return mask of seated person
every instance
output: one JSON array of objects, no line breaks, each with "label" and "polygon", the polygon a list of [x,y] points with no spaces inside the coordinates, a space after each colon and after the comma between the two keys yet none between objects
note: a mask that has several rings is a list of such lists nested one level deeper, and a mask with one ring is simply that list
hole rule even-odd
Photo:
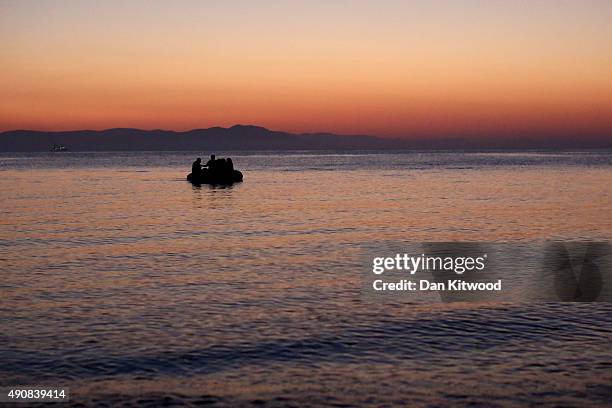
[{"label": "seated person", "polygon": [[212,171],[213,170],[215,166],[217,161],[214,154],[213,153],[210,157],[210,158],[205,165],[205,167],[209,167],[207,168]]},{"label": "seated person", "polygon": [[216,175],[220,176],[224,176],[226,173],[227,166],[226,159],[222,158],[221,159],[217,159],[215,163],[215,169]]},{"label": "seated person", "polygon": [[192,170],[191,172],[193,177],[199,177],[201,173],[201,169],[202,167],[201,162],[201,158],[197,158],[192,164]]}]

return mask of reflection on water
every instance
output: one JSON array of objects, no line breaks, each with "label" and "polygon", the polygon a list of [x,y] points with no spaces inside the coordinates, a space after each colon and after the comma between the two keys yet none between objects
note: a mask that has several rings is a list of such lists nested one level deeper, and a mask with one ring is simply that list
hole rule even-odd
[{"label": "reflection on water", "polygon": [[[360,295],[360,244],[381,241],[452,241],[609,240],[612,223],[612,167],[608,154],[504,155],[439,154],[369,155],[231,155],[245,174],[245,182],[228,187],[193,186],[183,180],[193,154],[171,153],[73,155],[45,160],[38,169],[26,168],[23,157],[1,159],[0,266],[3,278],[0,317],[8,329],[0,333],[1,384],[61,383],[70,386],[76,402],[127,402],[155,405],[165,402],[232,405],[268,403],[279,405],[400,404],[517,405],[535,401],[551,405],[602,406],[609,402],[612,380],[609,345],[612,335],[612,308],[606,304],[421,304],[369,302]],[[146,168],[132,167],[131,162],[152,164]]]}]

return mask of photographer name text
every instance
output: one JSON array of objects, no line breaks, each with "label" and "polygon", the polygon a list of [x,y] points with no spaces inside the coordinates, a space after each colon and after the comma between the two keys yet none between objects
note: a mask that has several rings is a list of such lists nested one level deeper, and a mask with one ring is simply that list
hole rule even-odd
[{"label": "photographer name text", "polygon": [[[423,271],[447,273],[452,273],[459,275],[472,271],[479,272],[484,270],[486,265],[487,253],[477,257],[455,257],[427,256],[423,254],[416,256],[411,256],[407,254],[397,254],[393,257],[377,257],[372,259],[372,273],[379,276],[388,271],[401,271],[410,275],[414,275],[419,271]],[[386,281],[382,279],[377,279],[372,282],[372,288],[376,291],[502,291],[502,279],[494,281],[476,281],[456,278],[458,279],[437,279],[433,281],[426,279],[396,279],[392,281]]]}]

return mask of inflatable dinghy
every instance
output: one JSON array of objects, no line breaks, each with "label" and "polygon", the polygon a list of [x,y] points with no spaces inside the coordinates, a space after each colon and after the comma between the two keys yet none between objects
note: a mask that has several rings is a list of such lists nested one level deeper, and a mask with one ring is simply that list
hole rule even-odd
[{"label": "inflatable dinghy", "polygon": [[243,181],[243,176],[241,172],[237,170],[234,170],[230,173],[214,174],[207,169],[202,169],[201,174],[195,177],[190,172],[187,176],[187,180],[194,184],[227,185]]}]

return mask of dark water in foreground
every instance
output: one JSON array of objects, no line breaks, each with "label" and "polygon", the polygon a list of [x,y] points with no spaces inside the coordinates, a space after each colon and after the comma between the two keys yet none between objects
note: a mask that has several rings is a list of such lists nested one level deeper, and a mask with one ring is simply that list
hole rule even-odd
[{"label": "dark water in foreground", "polygon": [[183,180],[195,153],[79,153],[0,156],[0,262],[1,282],[0,385],[61,385],[70,387],[73,403],[119,405],[193,404],[299,406],[325,405],[480,406],[546,405],[551,406],[609,406],[612,402],[612,305],[603,303],[460,303],[416,304],[402,299],[382,304],[365,300],[360,291],[360,245],[380,241],[466,241],[521,242],[551,240],[610,240],[612,228],[612,153],[502,153],[304,154],[231,154],[237,167],[244,171],[245,183],[228,188],[194,187]]}]

